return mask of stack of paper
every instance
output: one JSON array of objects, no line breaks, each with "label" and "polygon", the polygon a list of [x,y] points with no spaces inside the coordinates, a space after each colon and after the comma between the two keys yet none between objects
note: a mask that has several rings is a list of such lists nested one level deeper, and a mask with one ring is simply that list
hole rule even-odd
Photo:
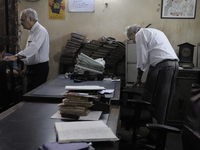
[{"label": "stack of paper", "polygon": [[58,142],[60,143],[79,142],[98,141],[115,141],[119,140],[109,127],[101,121],[82,121],[80,122],[56,122],[55,124],[55,128],[58,138]]},{"label": "stack of paper", "polygon": [[84,71],[89,71],[91,75],[103,74],[105,66],[105,61],[102,59],[97,59],[95,60],[82,53],[79,56],[78,54],[77,62],[76,66],[75,64],[74,72],[78,74],[84,74]]}]

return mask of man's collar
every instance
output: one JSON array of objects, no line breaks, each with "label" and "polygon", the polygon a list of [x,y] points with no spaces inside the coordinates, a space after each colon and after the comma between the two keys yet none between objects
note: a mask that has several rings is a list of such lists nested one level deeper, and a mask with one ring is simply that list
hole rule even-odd
[{"label": "man's collar", "polygon": [[30,31],[29,29],[29,32],[33,32],[38,25],[39,25],[38,21],[36,22],[35,23],[32,27]]}]

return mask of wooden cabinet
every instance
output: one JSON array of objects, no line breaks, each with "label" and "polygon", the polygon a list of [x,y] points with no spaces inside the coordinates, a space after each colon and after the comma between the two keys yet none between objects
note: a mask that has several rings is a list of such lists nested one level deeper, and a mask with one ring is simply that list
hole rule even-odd
[{"label": "wooden cabinet", "polygon": [[169,124],[178,125],[182,125],[184,120],[186,110],[188,101],[189,100],[190,92],[191,85],[194,83],[199,83],[200,68],[194,68],[192,69],[179,69],[178,75],[176,80],[176,84],[175,93],[172,100],[170,109],[168,119]]}]

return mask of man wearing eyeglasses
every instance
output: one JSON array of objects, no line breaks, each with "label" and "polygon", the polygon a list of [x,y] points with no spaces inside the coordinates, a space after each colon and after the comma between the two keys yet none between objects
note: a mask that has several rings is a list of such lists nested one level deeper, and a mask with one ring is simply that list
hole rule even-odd
[{"label": "man wearing eyeglasses", "polygon": [[4,60],[9,61],[14,61],[18,59],[19,59],[24,62],[25,66],[26,64],[25,70],[21,71],[26,75],[27,81],[27,92],[46,82],[49,71],[49,36],[47,31],[42,25],[38,23],[38,15],[36,11],[33,9],[29,8],[24,10],[23,10],[20,15],[20,19],[22,27],[25,29],[29,30],[29,34],[26,45],[25,49],[21,51],[17,54],[13,56],[8,56],[4,58]]}]

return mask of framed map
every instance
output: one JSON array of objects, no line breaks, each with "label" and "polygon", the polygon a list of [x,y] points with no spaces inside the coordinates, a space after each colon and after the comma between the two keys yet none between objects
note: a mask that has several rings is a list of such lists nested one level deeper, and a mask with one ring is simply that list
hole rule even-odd
[{"label": "framed map", "polygon": [[162,0],[162,5],[161,18],[172,19],[172,18],[189,19],[193,19],[195,18],[196,10],[196,6],[197,0]]}]

